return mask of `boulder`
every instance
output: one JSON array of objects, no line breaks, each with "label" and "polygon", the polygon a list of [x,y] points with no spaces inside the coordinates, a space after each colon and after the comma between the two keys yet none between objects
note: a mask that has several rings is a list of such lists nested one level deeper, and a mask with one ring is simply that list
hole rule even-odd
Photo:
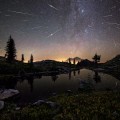
[{"label": "boulder", "polygon": [[4,89],[6,90],[1,90],[0,93],[0,100],[2,100],[7,99],[16,95],[19,94],[19,91],[14,89]]},{"label": "boulder", "polygon": [[117,111],[115,111],[111,114],[116,118],[119,118],[120,115],[119,114]]},{"label": "boulder", "polygon": [[58,94],[56,93],[52,93],[53,96],[56,96]]},{"label": "boulder", "polygon": [[50,101],[39,100],[36,102],[32,104],[37,106],[45,104],[46,105],[49,107],[54,109],[58,107],[58,104],[54,102]]},{"label": "boulder", "polygon": [[46,103],[49,107],[53,108],[57,108],[58,105],[54,102],[50,101],[47,101]]},{"label": "boulder", "polygon": [[4,107],[4,101],[0,101],[0,109],[1,111]]},{"label": "boulder", "polygon": [[68,93],[72,93],[72,91],[71,90],[67,90]]},{"label": "boulder", "polygon": [[21,109],[20,107],[16,107],[15,110],[17,111]]},{"label": "boulder", "polygon": [[36,102],[32,104],[34,105],[41,105],[47,103],[43,100],[39,100]]}]

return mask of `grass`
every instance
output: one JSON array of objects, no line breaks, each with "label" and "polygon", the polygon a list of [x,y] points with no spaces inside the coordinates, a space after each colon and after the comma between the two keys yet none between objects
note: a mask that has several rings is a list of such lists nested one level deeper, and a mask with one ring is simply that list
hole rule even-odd
[{"label": "grass", "polygon": [[6,105],[7,107],[2,111],[0,111],[0,120],[42,120],[119,120],[120,116],[120,93],[118,92],[114,92],[111,91],[107,92],[102,92],[84,93],[73,94],[67,95],[69,94],[64,94],[49,98],[49,100],[53,101],[59,104],[60,106],[59,111],[53,108],[51,108],[45,105],[37,106],[29,106],[25,107],[18,111],[15,110],[15,106],[13,105]]}]

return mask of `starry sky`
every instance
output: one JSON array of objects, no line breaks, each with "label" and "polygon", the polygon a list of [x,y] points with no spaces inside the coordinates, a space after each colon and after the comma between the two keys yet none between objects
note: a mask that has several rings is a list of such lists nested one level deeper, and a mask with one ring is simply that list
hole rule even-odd
[{"label": "starry sky", "polygon": [[38,61],[48,59],[63,61],[70,57],[75,57],[77,56],[83,59],[87,58],[91,60],[95,53],[102,55],[101,62],[105,62],[120,53],[120,0],[0,0],[0,56],[4,56],[6,43],[10,35],[12,35],[12,37],[15,41],[17,52],[17,59],[21,60],[21,54],[24,54],[26,62],[29,58],[32,53],[34,57],[34,61]]}]

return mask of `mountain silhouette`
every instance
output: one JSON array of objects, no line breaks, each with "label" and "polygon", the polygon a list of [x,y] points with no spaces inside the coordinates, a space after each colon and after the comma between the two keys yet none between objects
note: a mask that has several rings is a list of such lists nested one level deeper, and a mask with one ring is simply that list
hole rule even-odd
[{"label": "mountain silhouette", "polygon": [[117,56],[110,60],[105,63],[105,65],[112,66],[116,66],[120,65],[120,55],[117,55]]}]

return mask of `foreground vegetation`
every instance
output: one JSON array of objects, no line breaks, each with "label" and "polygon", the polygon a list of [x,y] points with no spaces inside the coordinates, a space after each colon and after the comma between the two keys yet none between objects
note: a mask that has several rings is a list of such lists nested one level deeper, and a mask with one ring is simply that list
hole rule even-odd
[{"label": "foreground vegetation", "polygon": [[64,94],[50,98],[48,99],[51,101],[53,101],[60,105],[59,110],[55,108],[52,108],[46,105],[34,106],[28,105],[30,106],[24,107],[20,110],[15,110],[15,106],[13,105],[6,105],[7,107],[2,111],[0,111],[0,120],[25,120],[23,119],[30,120],[118,120],[120,117],[120,93],[118,92],[107,91],[105,92],[99,92],[87,93],[69,94]]}]

